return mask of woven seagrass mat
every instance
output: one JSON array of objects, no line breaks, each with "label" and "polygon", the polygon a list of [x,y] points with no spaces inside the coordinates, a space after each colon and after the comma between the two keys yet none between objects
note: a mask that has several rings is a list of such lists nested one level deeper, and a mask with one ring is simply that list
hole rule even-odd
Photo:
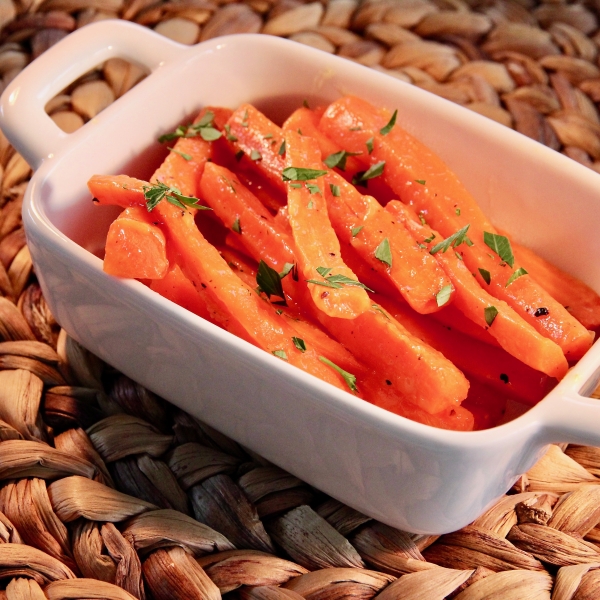
[{"label": "woven seagrass mat", "polygon": [[[467,528],[441,537],[413,535],[384,526],[331,499],[187,415],[101,363],[62,332],[48,310],[35,278],[20,222],[21,200],[30,172],[22,158],[0,136],[0,599],[106,598],[213,599],[225,594],[246,599],[485,599],[600,599],[600,448],[556,445],[497,505]],[[0,74],[3,88],[28,62],[73,30],[92,21],[114,17],[135,21],[188,45],[227,33],[258,32],[284,36],[340,55],[406,80],[512,127],[594,169],[600,170],[600,88],[598,16],[600,1],[578,2],[518,0],[336,0],[325,2],[256,0],[0,0]],[[79,127],[142,78],[144,74],[121,60],[112,60],[49,103],[48,111],[67,132]]]}]

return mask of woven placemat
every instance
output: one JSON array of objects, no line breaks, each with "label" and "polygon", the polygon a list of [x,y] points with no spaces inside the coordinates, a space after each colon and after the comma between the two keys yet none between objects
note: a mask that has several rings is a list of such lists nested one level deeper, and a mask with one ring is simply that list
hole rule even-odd
[{"label": "woven placemat", "polygon": [[[591,600],[600,598],[600,448],[552,446],[543,459],[498,504],[466,529],[439,537],[408,534],[378,523],[313,489],[110,369],[68,337],[52,318],[36,281],[20,221],[21,199],[31,171],[21,157],[0,137],[1,194],[0,230],[0,599],[88,598],[213,599],[225,594],[246,599],[501,599]],[[600,170],[600,71],[598,67],[598,3],[520,0],[332,0],[328,2],[249,0],[243,3],[211,0],[0,0],[0,72],[3,87],[32,59],[73,30],[92,21],[113,17],[133,20],[187,44],[229,33],[258,32],[284,36],[384,71],[500,121],[594,169]],[[143,73],[122,61],[113,59],[50,102],[47,110],[65,131],[75,130],[141,79]]]}]

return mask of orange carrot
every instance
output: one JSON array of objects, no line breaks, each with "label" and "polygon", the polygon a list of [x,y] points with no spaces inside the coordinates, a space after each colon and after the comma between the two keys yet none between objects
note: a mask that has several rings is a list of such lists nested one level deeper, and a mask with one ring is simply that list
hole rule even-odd
[{"label": "orange carrot", "polygon": [[151,281],[149,285],[150,289],[181,306],[207,320],[212,320],[210,311],[207,305],[205,294],[203,294],[196,289],[190,280],[186,278],[179,266],[175,264],[169,270],[164,278]]},{"label": "orange carrot", "polygon": [[114,276],[141,279],[159,279],[165,276],[169,267],[169,262],[167,258],[165,237],[160,228],[148,221],[147,211],[138,207],[126,208],[121,215],[113,221],[109,229],[106,240],[103,267],[104,271]]},{"label": "orange carrot", "polygon": [[[512,277],[523,273],[512,268],[512,260],[505,252],[492,252],[485,239],[497,248],[496,231],[483,214],[470,194],[444,162],[427,147],[392,122],[389,113],[374,108],[366,102],[353,97],[345,97],[331,104],[323,115],[320,125],[324,132],[347,151],[363,153],[368,143],[373,145],[371,154],[360,154],[359,159],[372,166],[383,163],[383,175],[386,181],[405,203],[411,204],[443,237],[448,238],[468,226],[468,237],[474,245],[461,244],[460,251],[468,267],[492,295],[506,302],[541,334],[557,343],[570,361],[581,357],[591,345],[594,337],[528,275]],[[480,270],[490,275],[490,284]]]},{"label": "orange carrot", "polygon": [[[313,110],[303,107],[296,110],[284,123],[282,129],[286,131],[299,131],[305,136],[311,137],[317,141],[324,161],[335,163],[335,170],[349,182],[362,170],[362,164],[354,155],[343,152],[342,148],[325,135],[319,128],[320,119],[325,109],[317,109]],[[383,204],[396,196],[380,177],[369,181],[369,190],[371,195],[375,197]]]},{"label": "orange carrot", "polygon": [[[491,296],[479,285],[458,255],[451,251],[439,252],[435,255],[452,280],[456,290],[455,306],[475,323],[489,332],[505,350],[527,365],[552,377],[560,379],[567,373],[568,365],[560,347],[551,340],[541,335],[515,312],[507,303]],[[419,242],[430,250],[441,236],[435,230],[428,226],[421,224],[413,211],[398,201],[392,201],[387,205],[385,210],[391,213],[411,231]],[[490,314],[489,307],[493,307],[494,312]]]},{"label": "orange carrot", "polygon": [[600,296],[588,286],[578,279],[563,271],[547,261],[531,250],[511,240],[514,253],[518,262],[523,265],[534,279],[553,297],[559,302],[586,328],[596,330],[600,328]]},{"label": "orange carrot", "polygon": [[[169,142],[172,150],[163,162],[160,169],[160,173],[154,177],[153,181],[160,181],[168,186],[177,188],[183,194],[187,196],[196,196],[198,180],[206,163],[213,155],[214,143],[204,140],[199,133],[193,137],[182,137],[176,138],[176,142]],[[207,107],[202,110],[194,121],[197,125],[208,113],[212,114],[212,125],[214,129],[221,130],[232,113],[229,109],[213,107]]]},{"label": "orange carrot", "polygon": [[[295,132],[285,132],[286,150],[286,169],[282,174],[287,175],[288,203],[289,221],[295,242],[298,267],[308,284],[308,288],[316,307],[331,317],[346,319],[352,319],[370,309],[370,300],[354,273],[346,266],[341,257],[340,246],[328,216],[324,195],[323,175],[327,173],[322,168],[320,153],[316,142]],[[310,170],[313,174],[307,175]]]},{"label": "orange carrot", "polygon": [[355,249],[368,266],[394,285],[406,301],[418,312],[424,314],[435,312],[453,300],[453,285],[434,257],[420,247],[402,223],[397,223],[393,215],[385,211],[377,201],[370,196],[360,194],[355,188],[338,175],[332,172],[325,179],[325,198],[332,223],[340,240],[349,244]]},{"label": "orange carrot", "polygon": [[380,304],[415,336],[439,350],[471,379],[475,379],[504,394],[516,397],[531,405],[540,401],[556,384],[557,380],[531,368],[502,349],[482,342],[456,331],[450,330],[436,321],[418,314],[405,305],[386,298],[380,298]]},{"label": "orange carrot", "polygon": [[[193,213],[163,200],[154,207],[157,217],[165,228],[168,244],[173,248],[183,272],[196,286],[204,288],[223,313],[231,318],[225,325],[226,329],[265,350],[342,389],[348,390],[347,382],[340,373],[322,360],[315,350],[311,348],[301,351],[294,343],[295,332],[280,315],[275,312],[271,305],[259,297],[254,290],[241,281],[214,247],[206,241],[196,226]],[[125,200],[120,195],[130,201],[132,194],[131,188],[125,189],[118,183],[112,186],[95,187],[95,178],[91,178],[90,187],[96,191],[108,191],[108,195],[100,194],[97,199],[102,203],[121,205]],[[143,190],[145,183],[140,181],[134,186],[138,191],[137,205],[144,202]]]},{"label": "orange carrot", "polygon": [[254,163],[262,174],[269,180],[274,187],[286,194],[286,189],[281,176],[281,171],[285,168],[283,155],[285,151],[284,139],[280,128],[273,123],[253,106],[248,104],[244,104],[234,111],[227,124],[230,132],[230,136],[236,148],[244,153],[245,157]]}]

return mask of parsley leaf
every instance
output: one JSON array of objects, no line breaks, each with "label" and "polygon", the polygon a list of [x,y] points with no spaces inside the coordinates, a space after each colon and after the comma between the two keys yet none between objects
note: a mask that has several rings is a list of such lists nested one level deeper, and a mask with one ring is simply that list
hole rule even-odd
[{"label": "parsley leaf", "polygon": [[230,124],[225,124],[224,128],[226,133],[226,139],[229,141],[233,142],[238,141],[238,139],[235,135],[231,134],[230,128]]},{"label": "parsley leaf", "polygon": [[233,231],[239,234],[241,234],[241,230],[240,221],[239,217],[237,217],[234,222],[231,228]]},{"label": "parsley leaf", "polygon": [[206,141],[213,141],[219,139],[223,134],[213,127],[214,112],[208,110],[197,123],[178,126],[174,131],[160,136],[157,140],[161,143],[178,138],[188,138],[200,136]]},{"label": "parsley leaf", "polygon": [[514,257],[510,243],[507,237],[497,234],[483,231],[484,243],[500,257],[503,262],[507,263],[510,267],[514,267]]},{"label": "parsley leaf", "polygon": [[359,287],[372,292],[372,290],[357,280],[352,279],[344,275],[339,274],[329,275],[333,268],[321,267],[317,267],[317,271],[326,281],[310,279],[306,281],[315,285],[319,285],[336,289],[341,289],[345,286],[354,287]]},{"label": "parsley leaf", "polygon": [[148,212],[151,212],[158,204],[163,199],[176,206],[184,209],[188,206],[202,210],[212,210],[211,208],[198,204],[200,199],[183,195],[177,188],[168,186],[162,182],[155,183],[157,184],[143,186],[144,196]]},{"label": "parsley leaf", "polygon": [[355,153],[342,150],[328,156],[323,162],[330,168],[338,168],[343,171],[345,170],[347,157],[352,156],[356,156],[362,154],[361,152]]},{"label": "parsley leaf", "polygon": [[286,352],[283,350],[276,350],[272,352],[272,354],[286,361],[288,360]]},{"label": "parsley leaf", "polygon": [[497,308],[493,306],[489,306],[484,309],[484,314],[485,320],[488,326],[491,326],[495,319],[498,314],[498,312]]},{"label": "parsley leaf", "polygon": [[306,186],[307,190],[312,194],[320,194],[320,189],[318,185],[310,183],[307,183]]},{"label": "parsley leaf", "polygon": [[319,356],[319,360],[325,364],[329,366],[338,372],[343,378],[352,392],[357,392],[356,380],[356,376],[344,370],[328,359],[323,356]]},{"label": "parsley leaf", "polygon": [[373,148],[374,138],[372,137],[366,141],[366,145],[368,154],[371,154],[373,150]]},{"label": "parsley leaf", "polygon": [[528,274],[528,272],[523,268],[521,267],[514,271],[514,272],[508,280],[505,286],[506,287],[507,287],[517,279],[522,276]]},{"label": "parsley leaf", "polygon": [[326,175],[328,172],[324,170],[313,169],[297,167],[288,167],[282,171],[282,177],[283,181],[308,181]]},{"label": "parsley leaf", "polygon": [[392,266],[392,256],[390,244],[388,238],[384,238],[375,250],[375,257],[379,260],[387,265],[391,268]]},{"label": "parsley leaf", "polygon": [[360,232],[364,226],[362,225],[360,226],[358,226],[351,229],[351,234],[353,238],[357,236]]},{"label": "parsley leaf", "polygon": [[285,140],[283,140],[278,151],[278,155],[282,156],[283,155],[286,153],[286,144]]},{"label": "parsley leaf", "polygon": [[459,245],[467,240],[466,234],[470,226],[469,224],[464,227],[444,240],[435,245],[429,252],[433,255],[440,251],[445,252],[451,247],[455,248]]},{"label": "parsley leaf", "polygon": [[488,270],[481,268],[478,269],[478,270],[485,283],[489,285],[491,282],[491,274]]},{"label": "parsley leaf", "polygon": [[262,156],[260,152],[254,149],[251,151],[250,158],[251,160],[256,161],[262,160]]},{"label": "parsley leaf", "polygon": [[421,185],[426,185],[426,180],[418,179],[416,180],[415,181],[415,182]]},{"label": "parsley leaf", "polygon": [[294,345],[300,352],[304,353],[306,350],[306,345],[304,340],[300,338],[292,336],[292,340],[294,344]]},{"label": "parsley leaf", "polygon": [[447,303],[450,299],[452,291],[452,286],[448,284],[442,287],[436,295],[437,307],[441,307]]},{"label": "parsley leaf", "polygon": [[331,184],[329,185],[332,196],[336,197],[340,197],[341,196],[340,187],[334,184]]},{"label": "parsley leaf", "polygon": [[256,275],[256,281],[259,287],[259,292],[264,292],[269,300],[271,296],[275,296],[285,300],[280,274],[268,265],[261,259],[259,263]]},{"label": "parsley leaf", "polygon": [[367,171],[361,172],[357,172],[352,181],[353,184],[361,183],[369,180],[379,176],[383,173],[385,165],[385,161],[382,161],[371,166]]},{"label": "parsley leaf", "polygon": [[180,156],[185,160],[188,161],[192,160],[192,156],[186,153],[181,152],[175,149],[176,148],[169,147],[168,150]]},{"label": "parsley leaf", "polygon": [[396,122],[397,114],[398,110],[395,110],[389,122],[380,130],[380,134],[384,136],[388,134],[392,129],[394,126]]}]

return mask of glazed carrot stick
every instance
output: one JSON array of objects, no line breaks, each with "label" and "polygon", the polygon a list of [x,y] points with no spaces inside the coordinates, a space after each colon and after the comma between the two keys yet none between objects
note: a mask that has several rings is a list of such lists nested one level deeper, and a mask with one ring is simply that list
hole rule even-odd
[{"label": "glazed carrot stick", "polygon": [[[153,208],[165,229],[168,243],[176,254],[183,273],[198,287],[204,288],[214,301],[230,319],[228,330],[265,350],[342,389],[348,390],[348,384],[340,373],[322,360],[312,347],[302,351],[294,343],[295,331],[273,309],[270,304],[262,299],[234,273],[216,249],[206,241],[196,226],[192,212],[162,200]],[[131,188],[125,189],[120,185],[94,187],[95,177],[89,182],[100,203],[120,204],[131,199],[132,193]],[[144,202],[143,192],[138,191],[137,205]],[[141,191],[146,184],[140,181],[135,187]],[[101,194],[108,189],[108,195]],[[117,197],[123,195],[127,200]]]},{"label": "glazed carrot stick", "polygon": [[[188,133],[167,142],[172,150],[162,163],[159,175],[155,174],[154,181],[160,181],[169,186],[174,186],[186,196],[196,196],[198,180],[208,159],[212,158],[214,151],[214,142],[206,141],[201,135],[201,129],[195,131],[188,129]],[[222,130],[232,112],[228,109],[215,107],[203,108],[194,121],[195,125],[206,121],[206,126],[218,131]],[[189,135],[194,137],[184,137]]]},{"label": "glazed carrot stick", "polygon": [[[489,332],[505,350],[532,368],[559,379],[567,373],[568,365],[560,347],[551,340],[541,335],[523,319],[506,303],[492,296],[480,286],[462,260],[453,252],[439,252],[435,255],[452,280],[456,290],[455,306],[475,323]],[[384,210],[391,213],[413,233],[416,240],[431,250],[441,236],[437,231],[421,223],[413,211],[398,201],[391,201]]]},{"label": "glazed carrot stick", "polygon": [[[282,130],[300,131],[303,135],[313,138],[318,142],[322,157],[328,167],[333,168],[350,183],[357,173],[363,170],[361,162],[350,153],[345,152],[342,148],[325,135],[319,128],[319,123],[325,108],[312,110],[305,107],[300,107],[284,122]],[[369,183],[369,192],[383,204],[396,197],[384,181],[380,178],[374,178]]]},{"label": "glazed carrot stick", "polygon": [[167,258],[165,237],[161,229],[149,221],[147,211],[140,207],[128,207],[112,222],[107,235],[103,268],[105,272],[115,276],[139,279],[160,279],[166,275],[170,264]]},{"label": "glazed carrot stick", "polygon": [[[295,261],[293,248],[294,244],[290,236],[277,224],[261,202],[241,183],[236,175],[224,167],[208,162],[199,183],[200,195],[214,211],[225,226],[231,228],[245,246],[251,246],[248,250],[251,256],[258,256],[279,272],[283,270],[286,262],[291,264]],[[277,244],[272,240],[277,238]]]},{"label": "glazed carrot stick", "polygon": [[386,181],[405,203],[409,204],[447,239],[468,227],[468,240],[473,245],[461,244],[460,252],[469,268],[492,295],[508,303],[517,313],[540,333],[560,345],[568,360],[577,360],[591,347],[593,336],[528,275],[513,267],[514,258],[506,249],[506,245],[483,214],[470,194],[440,158],[424,145],[394,123],[388,112],[374,108],[366,102],[353,97],[345,97],[331,104],[324,113],[320,125],[324,132],[347,151],[363,153],[368,143],[373,147],[371,154],[362,154],[357,157],[366,164],[378,165]]},{"label": "glazed carrot stick", "polygon": [[181,306],[207,320],[212,320],[211,312],[207,305],[205,295],[198,291],[191,281],[185,277],[179,265],[175,264],[169,270],[164,278],[152,280],[149,285],[150,289]]},{"label": "glazed carrot stick", "polygon": [[326,176],[325,196],[331,221],[340,240],[350,244],[367,264],[396,288],[413,309],[422,314],[435,312],[452,301],[454,289],[451,282],[434,257],[417,244],[414,238],[402,223],[396,222],[395,217],[387,211],[371,196],[361,194],[340,176],[332,172]]},{"label": "glazed carrot stick", "polygon": [[352,319],[369,310],[371,303],[363,285],[358,281],[356,275],[343,263],[339,242],[331,225],[327,212],[327,207],[324,197],[324,176],[326,172],[322,167],[320,152],[315,141],[295,132],[287,131],[285,135],[286,149],[286,168],[283,172],[287,179],[289,220],[295,244],[298,269],[308,284],[309,291],[315,306],[329,316],[344,319]]},{"label": "glazed carrot stick", "polygon": [[[468,382],[459,370],[439,353],[414,338],[398,323],[375,306],[356,319],[352,320],[330,317],[321,311],[318,315],[319,322],[359,360],[373,369],[383,369],[392,386],[400,392],[413,404],[432,414],[457,406],[468,394]],[[273,177],[281,177],[283,165],[281,160],[277,166],[276,161],[271,164]],[[248,129],[252,128],[254,112],[249,108],[247,115],[245,111],[235,111],[244,115],[248,122]],[[278,134],[277,126],[269,122],[262,131],[270,131],[276,138]],[[280,258],[280,265],[291,260],[279,243],[280,250],[285,257]],[[295,293],[300,303],[306,306],[301,289]],[[291,280],[287,276],[283,281],[284,290]],[[262,139],[263,135],[254,135],[251,139]],[[250,153],[253,147],[248,145],[247,149]],[[264,166],[264,160],[256,163]],[[253,255],[254,259],[259,260],[260,256]],[[362,336],[363,331],[367,333],[367,337]],[[372,337],[374,343],[368,343]],[[259,222],[266,223],[262,218]]]},{"label": "glazed carrot stick", "polygon": [[587,329],[600,329],[600,296],[588,286],[578,279],[561,270],[541,257],[530,249],[515,242],[511,238],[511,244],[517,261],[524,266],[533,278],[554,298],[559,302]]},{"label": "glazed carrot stick", "polygon": [[283,135],[280,128],[273,123],[253,106],[248,104],[244,104],[234,111],[227,124],[234,146],[256,165],[259,170],[270,182],[274,187],[282,192],[287,193],[281,174],[285,167],[284,162],[285,147]]},{"label": "glazed carrot stick", "polygon": [[439,322],[418,314],[405,304],[383,297],[380,300],[381,305],[413,335],[439,350],[471,379],[475,379],[503,393],[517,398],[531,405],[541,400],[556,384],[557,380],[531,368],[499,347],[484,343],[456,331],[449,330]]}]

